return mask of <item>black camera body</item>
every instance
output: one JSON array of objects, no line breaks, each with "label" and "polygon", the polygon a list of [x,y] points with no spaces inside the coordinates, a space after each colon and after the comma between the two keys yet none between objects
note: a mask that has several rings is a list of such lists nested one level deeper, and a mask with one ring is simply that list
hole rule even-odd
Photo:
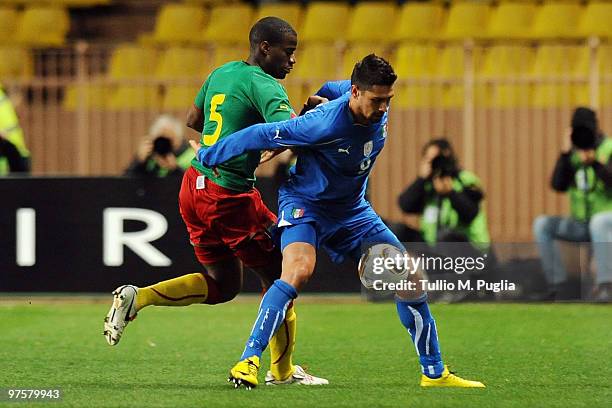
[{"label": "black camera body", "polygon": [[450,177],[457,178],[459,171],[456,161],[453,157],[440,154],[433,159],[431,163],[432,171],[432,177]]},{"label": "black camera body", "polygon": [[161,156],[165,156],[172,152],[172,142],[168,137],[164,136],[159,136],[153,140],[153,152]]},{"label": "black camera body", "polygon": [[571,140],[574,147],[581,150],[586,150],[595,149],[596,145],[596,134],[594,130],[586,126],[576,126],[572,128],[571,136]]}]

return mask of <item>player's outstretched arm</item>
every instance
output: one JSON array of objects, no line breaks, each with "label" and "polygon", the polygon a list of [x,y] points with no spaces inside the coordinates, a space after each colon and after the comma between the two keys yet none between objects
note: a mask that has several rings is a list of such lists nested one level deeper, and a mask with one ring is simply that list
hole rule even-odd
[{"label": "player's outstretched arm", "polygon": [[304,116],[280,122],[265,124],[257,124],[236,132],[205,149],[201,148],[197,143],[193,142],[192,146],[196,152],[197,160],[207,167],[212,167],[225,162],[248,151],[269,150],[283,148],[312,146],[324,141],[328,134],[325,117],[327,112],[317,109]]},{"label": "player's outstretched arm", "polygon": [[323,84],[323,85],[316,93],[317,96],[323,97],[331,101],[338,98],[351,90],[351,84],[350,80],[341,80],[337,81],[329,81]]}]

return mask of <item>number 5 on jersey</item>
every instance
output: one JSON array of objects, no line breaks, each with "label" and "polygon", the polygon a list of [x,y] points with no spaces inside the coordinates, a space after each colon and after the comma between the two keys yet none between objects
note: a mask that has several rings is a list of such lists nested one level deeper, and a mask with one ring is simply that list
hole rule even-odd
[{"label": "number 5 on jersey", "polygon": [[217,107],[223,103],[225,99],[226,94],[217,94],[212,97],[210,104],[210,112],[209,121],[216,122],[217,124],[215,131],[211,134],[204,134],[203,139],[203,144],[206,146],[211,146],[216,143],[221,133],[223,121],[222,116],[218,111],[217,113]]}]

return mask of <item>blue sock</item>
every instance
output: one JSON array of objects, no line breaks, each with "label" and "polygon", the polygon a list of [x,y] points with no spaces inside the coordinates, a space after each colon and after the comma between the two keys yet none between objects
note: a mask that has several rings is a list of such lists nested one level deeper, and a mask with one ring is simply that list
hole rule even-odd
[{"label": "blue sock", "polygon": [[441,357],[435,321],[429,309],[427,302],[427,294],[416,300],[407,301],[396,298],[396,304],[399,317],[401,322],[406,328],[411,336],[419,358],[423,374],[431,378],[439,378],[444,370],[444,366]]},{"label": "blue sock", "polygon": [[297,297],[297,292],[293,286],[279,279],[278,278],[265,294],[261,302],[257,319],[252,329],[252,331],[240,360],[256,355],[260,357],[267,346],[271,338],[283,322],[288,304]]}]

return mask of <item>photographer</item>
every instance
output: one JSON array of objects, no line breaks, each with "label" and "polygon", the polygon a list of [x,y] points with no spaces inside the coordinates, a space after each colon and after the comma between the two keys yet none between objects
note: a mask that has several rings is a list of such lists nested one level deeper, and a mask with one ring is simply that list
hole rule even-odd
[{"label": "photographer", "polygon": [[460,168],[451,145],[445,138],[430,140],[423,148],[422,160],[419,169],[419,176],[399,197],[400,208],[406,213],[420,214],[420,232],[412,230],[412,241],[424,241],[430,244],[435,244],[439,242],[468,242],[481,251],[488,251],[490,241],[485,213],[481,205],[483,195],[478,178],[473,174]]},{"label": "photographer", "polygon": [[184,137],[183,125],[175,118],[169,115],[161,115],[155,121],[150,129],[148,138],[142,141],[138,148],[135,158],[125,172],[126,176],[145,176],[164,177],[172,175],[179,176],[189,167],[194,156],[193,150],[189,146]]},{"label": "photographer", "polygon": [[22,173],[26,173],[30,171],[30,154],[25,144],[23,131],[19,123],[15,109],[11,101],[0,84],[0,176],[18,172]]},{"label": "photographer", "polygon": [[569,193],[571,217],[548,216],[542,215],[535,219],[533,228],[540,252],[542,264],[548,282],[552,287],[549,296],[560,298],[576,298],[580,295],[578,282],[568,279],[566,270],[562,262],[560,250],[555,244],[555,240],[574,242],[592,242],[593,252],[597,268],[596,286],[593,295],[597,301],[612,301],[612,140],[603,135],[599,128],[595,112],[589,108],[579,107],[574,112],[571,124],[571,130],[565,140],[562,152],[556,163],[551,183],[554,190]]}]

